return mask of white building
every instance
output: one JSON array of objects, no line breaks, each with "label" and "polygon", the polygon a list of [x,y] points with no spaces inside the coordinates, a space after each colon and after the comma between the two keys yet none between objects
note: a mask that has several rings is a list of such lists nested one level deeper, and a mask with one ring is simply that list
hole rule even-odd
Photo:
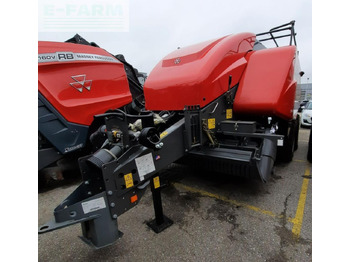
[{"label": "white building", "polygon": [[312,83],[302,83],[304,84],[300,84],[300,91],[296,93],[296,98],[295,100],[299,101],[308,100],[312,100]]}]

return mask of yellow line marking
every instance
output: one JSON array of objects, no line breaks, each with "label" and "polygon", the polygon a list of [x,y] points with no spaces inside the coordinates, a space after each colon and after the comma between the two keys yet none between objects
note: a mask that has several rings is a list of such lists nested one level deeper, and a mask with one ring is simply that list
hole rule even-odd
[{"label": "yellow line marking", "polygon": [[[268,210],[265,210],[255,206],[250,205],[246,203],[240,202],[227,198],[227,197],[212,193],[199,189],[194,188],[189,186],[174,182],[173,184],[176,188],[185,190],[194,193],[199,193],[200,195],[209,197],[224,201],[225,202],[238,206],[246,208],[262,214],[267,215],[274,218],[283,218],[283,215],[278,215]],[[287,221],[293,223],[294,219],[289,217],[288,216]]]},{"label": "yellow line marking", "polygon": [[[283,218],[283,215],[277,215],[271,211],[262,209],[258,207],[234,200],[227,198],[227,197],[212,193],[199,189],[195,188],[182,184],[174,182],[173,184],[176,188],[185,190],[194,193],[198,193],[203,196],[211,197],[231,204],[249,209],[261,214],[267,215],[274,218]],[[308,186],[310,174],[311,172],[308,166],[305,171],[302,187],[299,198],[296,214],[294,218],[287,217],[287,221],[293,224],[292,232],[294,236],[298,239],[300,236],[302,225],[304,212]],[[294,160],[300,162],[306,162],[308,161],[298,160],[300,161]]]},{"label": "yellow line marking", "polygon": [[310,142],[307,140],[298,140],[298,142],[306,143]]},{"label": "yellow line marking", "polygon": [[293,159],[293,162],[300,162],[305,163],[308,161],[305,160]]},{"label": "yellow line marking", "polygon": [[308,185],[309,181],[310,173],[310,168],[308,167],[305,172],[301,190],[300,194],[297,208],[295,216],[292,223],[294,224],[292,230],[293,235],[298,239],[300,236],[302,226],[304,211],[307,194]]}]

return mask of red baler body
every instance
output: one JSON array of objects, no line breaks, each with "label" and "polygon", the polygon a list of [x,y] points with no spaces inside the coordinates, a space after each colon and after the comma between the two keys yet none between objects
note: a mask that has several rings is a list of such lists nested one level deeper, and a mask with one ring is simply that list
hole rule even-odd
[{"label": "red baler body", "polygon": [[237,94],[233,106],[235,114],[266,115],[274,115],[286,119],[292,119],[292,111],[294,104],[296,85],[296,79],[294,79],[294,62],[296,54],[296,46],[290,46],[259,50],[252,50],[256,39],[255,34],[249,33],[231,35],[176,50],[160,61],[152,71],[145,83],[144,90],[147,110],[182,110],[187,106],[198,105],[202,108],[217,98],[228,90],[229,76],[232,78],[230,88],[239,83]]},{"label": "red baler body", "polygon": [[[85,45],[79,45],[71,43],[39,42],[38,45],[39,63],[38,70],[38,85],[39,91],[62,116],[69,122],[84,125],[91,125],[94,115],[100,114],[105,112],[109,109],[114,109],[119,108],[131,102],[132,98],[123,64],[105,50],[96,47]],[[54,61],[53,56],[57,60],[59,53],[63,58],[66,54],[75,56],[80,53],[80,59],[67,59],[63,59],[58,61]],[[77,82],[81,80],[81,84]],[[86,87],[90,87],[89,91]],[[81,92],[77,89],[80,88]]]},{"label": "red baler body", "polygon": [[232,84],[238,83],[246,66],[245,54],[252,49],[255,41],[255,35],[250,33],[240,33],[242,34],[232,35],[179,49],[171,53],[156,65],[145,82],[144,91],[146,103],[146,109],[151,110],[183,110],[186,105],[199,105],[203,107],[221,95],[228,90],[228,77],[232,74]]}]

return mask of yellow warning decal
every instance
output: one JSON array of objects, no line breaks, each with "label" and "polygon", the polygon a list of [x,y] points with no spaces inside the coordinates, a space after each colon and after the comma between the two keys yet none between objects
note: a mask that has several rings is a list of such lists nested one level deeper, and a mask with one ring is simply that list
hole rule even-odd
[{"label": "yellow warning decal", "polygon": [[131,173],[124,175],[125,184],[126,188],[129,188],[134,186],[133,180],[132,173]]},{"label": "yellow warning decal", "polygon": [[161,139],[167,135],[168,135],[168,132],[166,131],[162,132],[160,135],[160,139]]},{"label": "yellow warning decal", "polygon": [[215,129],[215,118],[210,118],[212,119],[208,119],[208,129]]},{"label": "yellow warning decal", "polygon": [[232,117],[232,109],[226,109],[226,119],[231,119]]},{"label": "yellow warning decal", "polygon": [[154,188],[156,189],[160,187],[160,183],[159,176],[153,178]]}]

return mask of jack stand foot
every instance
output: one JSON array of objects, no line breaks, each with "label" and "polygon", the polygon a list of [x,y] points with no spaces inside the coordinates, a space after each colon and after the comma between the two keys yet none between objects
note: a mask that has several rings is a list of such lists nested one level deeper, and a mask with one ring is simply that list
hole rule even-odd
[{"label": "jack stand foot", "polygon": [[164,220],[162,224],[158,225],[156,219],[153,220],[149,222],[147,222],[147,224],[155,233],[159,233],[161,232],[172,225],[173,223],[173,221],[167,217],[165,216],[164,215],[163,220]]}]

